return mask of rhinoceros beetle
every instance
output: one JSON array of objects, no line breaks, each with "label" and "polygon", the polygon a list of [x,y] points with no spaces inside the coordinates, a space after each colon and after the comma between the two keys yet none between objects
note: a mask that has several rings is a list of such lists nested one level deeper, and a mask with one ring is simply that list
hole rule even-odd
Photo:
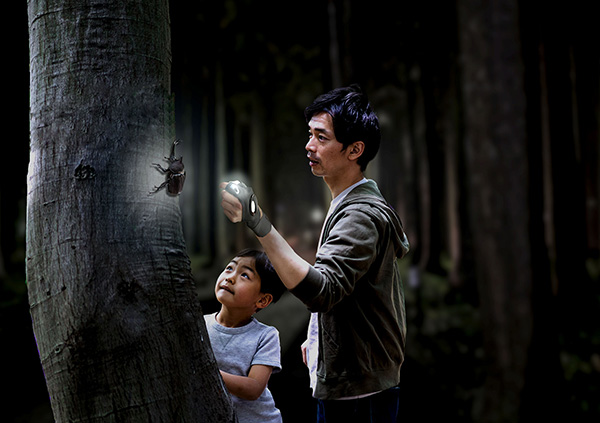
[{"label": "rhinoceros beetle", "polygon": [[169,163],[168,168],[164,168],[158,163],[151,164],[157,169],[166,175],[166,180],[158,187],[154,186],[154,191],[150,192],[151,195],[166,187],[169,195],[178,195],[182,191],[186,176],[181,155],[178,159],[175,155],[175,148],[182,140],[175,140],[172,145],[170,157],[164,157]]}]

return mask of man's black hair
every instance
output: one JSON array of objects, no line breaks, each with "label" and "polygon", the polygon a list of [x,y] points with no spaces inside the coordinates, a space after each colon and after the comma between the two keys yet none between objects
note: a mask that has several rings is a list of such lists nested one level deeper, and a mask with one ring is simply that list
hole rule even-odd
[{"label": "man's black hair", "polygon": [[336,139],[343,145],[342,151],[355,141],[362,141],[365,145],[364,151],[357,161],[363,171],[378,152],[381,136],[378,119],[366,95],[356,83],[347,87],[337,88],[316,98],[311,105],[306,108],[304,112],[307,124],[315,115],[325,112],[331,116]]}]

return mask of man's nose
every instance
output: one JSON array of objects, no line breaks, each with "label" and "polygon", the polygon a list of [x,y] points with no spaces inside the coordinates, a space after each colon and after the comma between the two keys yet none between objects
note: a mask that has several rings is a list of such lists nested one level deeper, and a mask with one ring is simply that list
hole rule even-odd
[{"label": "man's nose", "polygon": [[305,146],[305,149],[308,151],[315,151],[315,147],[314,140],[312,137],[307,143]]}]

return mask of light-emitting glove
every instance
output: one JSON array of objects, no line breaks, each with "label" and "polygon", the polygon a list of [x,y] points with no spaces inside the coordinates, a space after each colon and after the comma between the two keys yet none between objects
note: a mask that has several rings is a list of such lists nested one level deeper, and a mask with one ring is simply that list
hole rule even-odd
[{"label": "light-emitting glove", "polygon": [[242,206],[242,220],[259,237],[264,237],[270,232],[272,225],[264,213],[261,213],[256,196],[252,188],[247,186],[243,182],[235,180],[230,182],[226,185],[225,190],[235,196],[240,202]]}]

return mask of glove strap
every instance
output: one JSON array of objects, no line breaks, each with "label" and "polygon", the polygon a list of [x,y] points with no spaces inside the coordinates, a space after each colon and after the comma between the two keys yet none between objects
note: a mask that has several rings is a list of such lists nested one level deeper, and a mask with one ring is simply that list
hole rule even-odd
[{"label": "glove strap", "polygon": [[259,237],[263,237],[265,236],[271,231],[272,225],[265,214],[263,213],[262,217],[261,217],[256,226],[252,227],[250,226],[250,222],[247,222],[248,227],[253,230],[255,234]]},{"label": "glove strap", "polygon": [[227,185],[225,189],[239,200],[242,206],[242,220],[246,223],[249,228],[253,230],[258,237],[264,237],[270,232],[272,225],[264,213],[260,217],[260,209],[255,195],[252,188],[247,186],[243,182],[237,181],[232,181]]}]

